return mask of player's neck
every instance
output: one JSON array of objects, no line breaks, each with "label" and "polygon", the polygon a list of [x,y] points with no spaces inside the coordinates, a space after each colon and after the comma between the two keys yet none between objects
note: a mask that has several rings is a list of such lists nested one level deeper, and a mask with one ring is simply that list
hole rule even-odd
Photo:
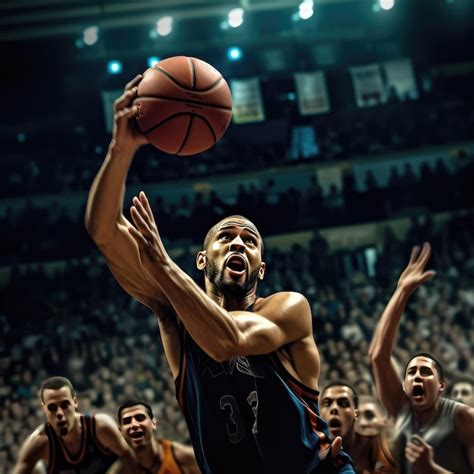
[{"label": "player's neck", "polygon": [[161,464],[163,457],[163,448],[160,442],[154,438],[151,438],[149,448],[142,451],[138,450],[135,452],[139,464],[146,472],[155,473]]},{"label": "player's neck", "polygon": [[357,448],[356,435],[355,430],[353,429],[347,433],[343,438],[343,442],[344,448],[347,452],[350,452]]},{"label": "player's neck", "polygon": [[257,298],[256,291],[256,285],[245,293],[240,293],[236,294],[232,292],[221,291],[215,287],[209,288],[208,286],[206,293],[212,299],[220,306],[228,311],[246,311],[250,306],[254,304]]},{"label": "player's neck", "polygon": [[81,414],[76,412],[75,417],[75,421],[74,425],[67,435],[63,436],[59,438],[70,454],[74,455],[79,448],[80,450],[80,442],[82,434]]},{"label": "player's neck", "polygon": [[442,400],[440,396],[433,405],[429,409],[422,411],[412,410],[418,428],[422,428],[428,424],[436,417],[438,413],[441,408],[441,402]]}]

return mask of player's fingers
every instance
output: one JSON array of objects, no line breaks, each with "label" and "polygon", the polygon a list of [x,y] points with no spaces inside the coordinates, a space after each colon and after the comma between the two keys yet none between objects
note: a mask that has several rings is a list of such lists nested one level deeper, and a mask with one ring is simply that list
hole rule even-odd
[{"label": "player's fingers", "polygon": [[134,107],[126,108],[117,111],[114,116],[115,121],[119,123],[120,123],[131,118],[132,117],[136,116],[138,110],[137,106],[132,106]]},{"label": "player's fingers", "polygon": [[148,199],[144,191],[141,191],[139,195],[140,201],[148,215],[150,219],[150,221],[154,223],[155,222],[153,213],[150,206]]},{"label": "player's fingers", "polygon": [[152,236],[148,225],[143,218],[140,213],[134,205],[130,209],[131,216],[136,227],[145,238],[146,240],[150,241],[152,240]]},{"label": "player's fingers", "polygon": [[418,259],[419,263],[424,267],[428,261],[430,257],[431,253],[431,245],[427,242],[426,241],[423,245],[422,250]]},{"label": "player's fingers", "polygon": [[134,87],[137,86],[143,77],[143,75],[142,74],[138,74],[135,78],[128,82],[125,87],[124,90],[125,91],[129,90]]},{"label": "player's fingers", "polygon": [[142,201],[136,196],[134,196],[133,201],[133,203],[139,212],[144,221],[146,222],[150,229],[151,231],[151,220],[149,214]]},{"label": "player's fingers", "polygon": [[117,111],[121,110],[126,107],[128,107],[131,105],[137,94],[137,87],[136,87],[127,91],[118,98],[115,100],[114,105],[115,111]]},{"label": "player's fingers", "polygon": [[336,457],[339,453],[341,451],[342,445],[342,438],[339,436],[337,436],[333,441],[331,444],[331,449],[332,457]]},{"label": "player's fingers", "polygon": [[420,280],[420,283],[423,283],[427,281],[436,275],[436,272],[431,270],[423,273]]},{"label": "player's fingers", "polygon": [[412,249],[410,257],[409,264],[411,264],[415,262],[420,251],[420,247],[418,246],[414,246]]},{"label": "player's fingers", "polygon": [[147,242],[143,235],[136,228],[132,226],[129,226],[128,229],[129,232],[135,240],[139,246],[140,247],[144,247],[147,243]]}]

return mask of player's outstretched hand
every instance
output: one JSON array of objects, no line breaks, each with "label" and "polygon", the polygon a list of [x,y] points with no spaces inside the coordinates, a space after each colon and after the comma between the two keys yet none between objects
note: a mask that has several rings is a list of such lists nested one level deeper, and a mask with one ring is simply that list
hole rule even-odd
[{"label": "player's outstretched hand", "polygon": [[130,148],[135,149],[144,144],[148,143],[147,139],[138,129],[135,118],[138,113],[138,108],[133,102],[137,94],[138,85],[142,78],[142,75],[137,75],[134,79],[127,84],[124,89],[124,93],[114,102],[114,124],[112,138],[113,143],[120,148]]},{"label": "player's outstretched hand", "polygon": [[161,239],[149,202],[143,190],[138,196],[133,197],[133,204],[130,209],[131,216],[135,225],[129,227],[129,231],[136,241],[138,245],[142,262],[145,268],[155,279],[159,280],[159,276],[163,265],[170,261],[170,259]]},{"label": "player's outstretched hand", "polygon": [[433,270],[424,271],[431,254],[431,247],[429,243],[425,242],[422,247],[415,246],[412,250],[409,262],[407,266],[401,275],[398,282],[398,288],[404,289],[411,293],[417,289],[422,284],[434,276],[436,274]]}]

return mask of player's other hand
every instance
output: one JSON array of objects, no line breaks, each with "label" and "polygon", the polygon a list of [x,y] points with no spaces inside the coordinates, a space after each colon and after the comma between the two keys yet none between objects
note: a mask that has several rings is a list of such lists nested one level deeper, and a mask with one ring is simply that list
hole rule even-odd
[{"label": "player's other hand", "polygon": [[425,268],[431,255],[431,247],[429,243],[425,242],[421,249],[417,246],[413,248],[411,254],[409,262],[407,266],[401,275],[398,282],[398,288],[402,289],[411,293],[417,289],[422,284],[434,276],[435,272],[431,270],[425,272]]},{"label": "player's other hand", "polygon": [[138,85],[142,79],[142,75],[138,75],[125,86],[124,92],[114,103],[114,123],[112,137],[112,141],[117,148],[124,149],[130,149],[134,150],[144,144],[148,143],[146,138],[138,129],[135,118],[138,113],[138,106],[132,104],[137,94]]},{"label": "player's other hand", "polygon": [[435,463],[433,455],[433,448],[429,444],[425,443],[423,439],[417,435],[413,435],[412,437],[405,447],[405,453],[406,459],[410,462],[415,473],[420,474],[441,474],[450,472],[445,470],[440,466]]}]

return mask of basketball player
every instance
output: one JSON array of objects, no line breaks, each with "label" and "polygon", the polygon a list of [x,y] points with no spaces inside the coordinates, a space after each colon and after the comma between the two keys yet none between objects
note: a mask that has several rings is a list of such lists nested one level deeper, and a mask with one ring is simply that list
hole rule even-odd
[{"label": "basketball player", "polygon": [[[199,474],[200,470],[197,465],[192,447],[168,440],[154,438],[157,426],[157,421],[154,417],[151,407],[143,400],[132,398],[121,404],[118,410],[118,419],[120,430],[126,441],[134,451],[142,472],[152,474]],[[109,474],[115,474],[115,465]]]},{"label": "basketball player", "polygon": [[403,383],[390,361],[398,329],[403,312],[410,296],[420,285],[434,276],[435,272],[425,270],[431,251],[430,245],[426,242],[422,248],[415,247],[412,251],[409,263],[399,278],[397,287],[383,313],[376,329],[370,349],[370,358],[378,396],[390,415],[396,418],[394,433],[396,441],[396,456],[402,472],[434,472],[438,473],[453,472],[460,474],[472,474],[474,467],[474,409],[442,397],[445,387],[445,382],[442,367],[432,355],[425,353],[415,354],[405,367]]},{"label": "basketball player", "polygon": [[389,424],[386,410],[381,405],[379,401],[375,397],[367,395],[361,395],[359,399],[358,409],[359,415],[356,420],[355,427],[356,431],[362,435],[367,436],[375,436],[381,433],[385,433]]},{"label": "basketball player", "polygon": [[474,408],[474,383],[472,379],[466,378],[462,378],[455,382],[452,387],[451,392],[451,399],[467,405]]},{"label": "basketball player", "polygon": [[263,298],[256,296],[257,284],[265,275],[265,264],[262,260],[263,241],[255,225],[239,215],[224,219],[211,228],[196,259],[197,268],[205,274],[205,292],[170,259],[163,245],[145,193],[134,198],[131,213],[135,226],[126,219],[122,211],[125,180],[135,152],[145,139],[136,130],[134,120],[137,109],[132,105],[139,76],[126,87],[124,95],[116,101],[114,131],[106,158],[91,187],[85,221],[89,233],[105,256],[112,273],[127,292],[157,313],[165,353],[176,384],[176,395],[187,422],[198,464],[204,473],[302,473],[331,468],[353,473],[348,456],[340,452],[341,438],[334,439],[332,452],[326,424],[318,415],[318,380],[320,368],[319,354],[312,333],[312,318],[308,301],[298,293],[282,292]]},{"label": "basketball player", "polygon": [[341,436],[346,450],[353,460],[355,473],[397,473],[396,462],[391,453],[384,435],[377,433],[369,435],[363,435],[355,431],[355,424],[359,417],[358,404],[358,397],[353,387],[340,383],[331,383],[321,393],[321,415],[328,423],[331,434],[335,437]]},{"label": "basketball player", "polygon": [[62,377],[51,377],[44,381],[40,390],[40,396],[47,423],[37,428],[26,440],[21,448],[18,460],[14,469],[14,474],[26,474],[33,473],[38,462],[42,460],[47,466],[47,474],[66,474],[79,473],[96,474],[103,473],[119,458],[122,466],[121,470],[115,471],[125,473],[136,472],[137,466],[133,453],[121,435],[114,422],[108,415],[98,414],[94,416],[86,415],[76,412],[77,401],[74,389],[70,381]]}]

